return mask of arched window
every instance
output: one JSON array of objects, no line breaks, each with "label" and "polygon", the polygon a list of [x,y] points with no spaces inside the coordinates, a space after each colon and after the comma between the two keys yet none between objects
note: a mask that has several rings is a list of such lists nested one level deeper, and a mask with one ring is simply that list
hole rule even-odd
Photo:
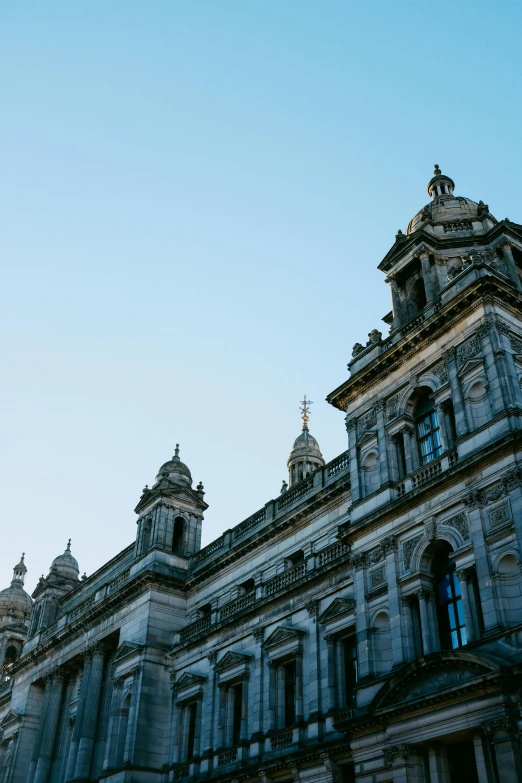
[{"label": "arched window", "polygon": [[432,561],[432,572],[434,579],[439,636],[441,649],[446,650],[456,649],[467,644],[464,615],[460,583],[455,570],[455,564],[450,560],[449,555],[452,550],[449,544],[444,543],[439,549]]},{"label": "arched window", "polygon": [[418,399],[415,406],[414,413],[416,421],[416,433],[421,465],[426,464],[440,456],[442,453],[442,447],[438,415],[435,406],[434,401],[430,398],[431,390],[425,389]]},{"label": "arched window", "polygon": [[172,552],[175,554],[182,555],[183,533],[184,535],[185,520],[181,517],[177,517],[174,522],[174,525],[172,541]]}]

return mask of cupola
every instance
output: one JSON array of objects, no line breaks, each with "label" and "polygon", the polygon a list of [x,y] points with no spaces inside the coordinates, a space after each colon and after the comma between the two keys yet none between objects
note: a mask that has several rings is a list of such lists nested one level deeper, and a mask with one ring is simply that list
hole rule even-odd
[{"label": "cupola", "polygon": [[305,397],[301,403],[302,431],[294,442],[287,464],[289,472],[289,481],[290,487],[303,479],[319,467],[324,466],[325,462],[316,439],[310,434],[308,425],[310,413],[309,407],[313,403]]}]

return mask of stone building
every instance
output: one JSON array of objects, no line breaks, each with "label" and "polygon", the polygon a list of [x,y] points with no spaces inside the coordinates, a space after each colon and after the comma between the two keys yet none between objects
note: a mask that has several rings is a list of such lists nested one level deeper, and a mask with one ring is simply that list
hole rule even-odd
[{"label": "stone building", "polygon": [[40,580],[31,600],[23,590],[24,564],[17,565],[11,587],[0,593],[0,651],[3,669],[0,687],[0,783],[62,783],[105,780],[115,783],[166,783],[210,779],[222,783],[509,783],[521,780],[522,547],[522,225],[494,218],[486,204],[454,195],[454,182],[437,168],[427,187],[431,200],[412,220],[379,265],[391,289],[393,309],[383,320],[390,328],[388,337],[372,330],[366,345],[355,344],[348,379],[326,398],[347,417],[348,450],[326,464],[308,428],[308,410],[288,462],[289,476],[280,495],[202,549],[200,542],[205,503],[203,485],[194,488],[190,472],[176,451],[138,501],[136,540],[88,578],[81,579],[69,545]]}]

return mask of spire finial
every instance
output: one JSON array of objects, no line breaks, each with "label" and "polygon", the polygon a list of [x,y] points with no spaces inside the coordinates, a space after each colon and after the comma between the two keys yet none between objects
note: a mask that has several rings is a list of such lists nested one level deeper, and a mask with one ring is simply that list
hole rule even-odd
[{"label": "spire finial", "polygon": [[310,405],[314,403],[306,398],[305,394],[303,399],[300,404],[301,417],[303,422],[303,431],[308,431],[308,424],[310,413],[310,409],[309,411]]},{"label": "spire finial", "polygon": [[66,551],[70,551],[71,545],[71,539],[69,538],[66,549]]},{"label": "spire finial", "polygon": [[441,175],[441,171],[439,166],[438,164],[434,164],[434,175],[436,176]]},{"label": "spire finial", "polygon": [[179,444],[176,444],[175,450],[174,459],[179,459]]},{"label": "spire finial", "polygon": [[24,563],[25,553],[26,552],[23,552],[21,558],[21,562]]}]

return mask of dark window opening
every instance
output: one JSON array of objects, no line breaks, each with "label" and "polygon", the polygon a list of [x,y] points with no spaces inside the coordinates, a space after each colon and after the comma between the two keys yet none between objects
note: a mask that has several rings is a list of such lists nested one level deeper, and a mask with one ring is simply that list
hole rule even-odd
[{"label": "dark window opening", "polygon": [[343,764],[340,766],[341,776],[341,783],[355,783],[356,778],[355,777],[355,767],[353,762],[347,764]]},{"label": "dark window opening", "polygon": [[303,550],[298,550],[297,552],[291,555],[287,559],[287,563],[288,567],[293,567],[300,564],[304,562],[304,554]]},{"label": "dark window opening", "polygon": [[194,750],[196,731],[196,725],[197,703],[191,703],[188,708],[190,712],[189,717],[189,724],[188,747],[188,751],[187,760],[189,761],[193,759],[194,755]]},{"label": "dark window opening", "polygon": [[478,778],[473,741],[467,740],[465,741],[453,744],[447,746],[450,778],[451,783],[478,783]]},{"label": "dark window opening", "polygon": [[209,603],[199,607],[200,618],[201,617],[206,617],[210,616],[212,611],[212,607],[210,603]]},{"label": "dark window opening", "polygon": [[402,435],[401,435],[396,438],[396,448],[398,467],[399,480],[401,480],[405,477],[406,473],[406,461],[405,454],[404,441]]},{"label": "dark window opening", "polygon": [[454,408],[452,401],[448,400],[444,405],[444,411],[446,419],[446,424],[447,434],[449,441],[450,448],[454,446],[457,438]]},{"label": "dark window opening", "polygon": [[285,727],[291,727],[295,722],[296,715],[295,706],[296,684],[296,668],[295,661],[292,661],[284,665],[284,671],[285,675],[284,682],[284,686],[285,708],[284,713]]},{"label": "dark window opening", "polygon": [[442,447],[438,415],[436,411],[434,401],[428,396],[431,390],[428,390],[417,402],[415,407],[416,433],[421,465],[425,465],[438,457],[442,454]]},{"label": "dark window opening", "polygon": [[234,701],[233,720],[232,741],[234,745],[239,744],[241,737],[241,724],[242,712],[243,690],[244,685],[241,683],[234,687]]},{"label": "dark window opening", "polygon": [[460,583],[456,573],[455,566],[449,558],[451,547],[447,544],[443,544],[433,559],[432,570],[435,582],[436,606],[441,649],[448,650],[460,648],[467,643]]},{"label": "dark window opening", "polygon": [[182,549],[185,521],[183,518],[179,517],[175,519],[172,540],[172,552],[175,554],[182,554]]},{"label": "dark window opening", "polygon": [[240,589],[241,589],[243,593],[249,593],[255,590],[255,581],[253,578],[246,581],[240,585]]},{"label": "dark window opening", "polygon": [[356,700],[357,668],[357,651],[355,638],[351,638],[342,640],[343,647],[345,692],[346,702],[348,706],[355,704]]},{"label": "dark window opening", "polygon": [[411,604],[411,609],[413,629],[414,654],[416,658],[423,656],[422,632],[421,629],[420,612],[419,605],[417,600],[413,600]]},{"label": "dark window opening", "polygon": [[152,520],[148,519],[145,524],[143,532],[143,551],[144,553],[148,551],[150,547],[151,543]]},{"label": "dark window opening", "polygon": [[414,306],[414,314],[415,314],[423,310],[427,303],[427,300],[424,282],[422,278],[418,278],[412,286],[410,296],[412,302]]}]

